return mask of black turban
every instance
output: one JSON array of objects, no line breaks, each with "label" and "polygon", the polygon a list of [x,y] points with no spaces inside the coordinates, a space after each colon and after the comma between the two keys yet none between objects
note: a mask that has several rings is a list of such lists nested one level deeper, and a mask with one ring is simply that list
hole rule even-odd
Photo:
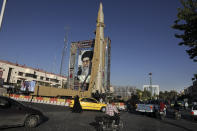
[{"label": "black turban", "polygon": [[93,56],[93,51],[87,51],[84,53],[83,54],[81,58],[82,62],[83,60],[83,58],[89,57],[90,61],[92,60]]}]

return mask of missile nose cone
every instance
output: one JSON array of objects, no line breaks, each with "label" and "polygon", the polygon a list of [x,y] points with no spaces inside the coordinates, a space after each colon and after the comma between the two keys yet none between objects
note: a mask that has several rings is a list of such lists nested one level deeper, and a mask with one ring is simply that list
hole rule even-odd
[{"label": "missile nose cone", "polygon": [[101,2],[100,5],[98,15],[97,22],[100,23],[104,23],[104,20],[103,7]]},{"label": "missile nose cone", "polygon": [[103,10],[103,7],[101,2],[100,1],[100,5],[99,9],[102,10]]}]

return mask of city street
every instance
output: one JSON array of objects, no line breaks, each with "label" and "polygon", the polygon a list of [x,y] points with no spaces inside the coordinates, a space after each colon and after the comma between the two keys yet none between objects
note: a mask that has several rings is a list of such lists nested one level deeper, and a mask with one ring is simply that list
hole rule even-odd
[{"label": "city street", "polygon": [[197,55],[197,0],[120,0],[40,0],[39,2],[35,0],[0,0],[0,112],[0,130],[7,131],[100,131],[104,130],[137,131],[197,131],[197,73],[196,69]]},{"label": "city street", "polygon": [[[51,131],[57,130],[55,131],[94,131],[95,129],[94,124],[95,120],[95,116],[103,115],[103,113],[95,111],[84,111],[82,114],[72,113],[68,107],[57,106],[51,105],[39,104],[29,103],[25,103],[27,104],[42,111],[45,116],[48,117],[48,120],[37,127],[32,129],[30,130],[32,131],[40,131],[44,130]],[[197,121],[192,121],[189,119],[174,120],[173,118],[167,118],[164,120],[159,120],[155,118],[142,115],[125,112],[121,112],[121,119],[124,123],[124,127],[123,131],[194,131],[197,127]],[[3,129],[6,131],[18,131],[29,130],[31,129],[27,129],[24,127],[15,127],[17,128],[13,128]]]}]

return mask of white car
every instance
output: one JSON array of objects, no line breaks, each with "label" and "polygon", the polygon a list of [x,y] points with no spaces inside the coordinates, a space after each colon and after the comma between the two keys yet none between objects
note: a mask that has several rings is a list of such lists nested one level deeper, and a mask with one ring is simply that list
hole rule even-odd
[{"label": "white car", "polygon": [[192,107],[191,114],[193,119],[197,118],[197,105],[195,105]]}]

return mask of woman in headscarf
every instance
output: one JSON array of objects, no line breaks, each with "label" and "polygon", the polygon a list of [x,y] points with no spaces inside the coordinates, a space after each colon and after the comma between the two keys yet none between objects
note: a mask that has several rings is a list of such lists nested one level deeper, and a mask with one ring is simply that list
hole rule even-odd
[{"label": "woman in headscarf", "polygon": [[77,113],[81,113],[82,112],[82,108],[80,104],[79,98],[78,94],[76,97],[75,95],[74,102],[74,106],[73,107],[72,112]]}]

